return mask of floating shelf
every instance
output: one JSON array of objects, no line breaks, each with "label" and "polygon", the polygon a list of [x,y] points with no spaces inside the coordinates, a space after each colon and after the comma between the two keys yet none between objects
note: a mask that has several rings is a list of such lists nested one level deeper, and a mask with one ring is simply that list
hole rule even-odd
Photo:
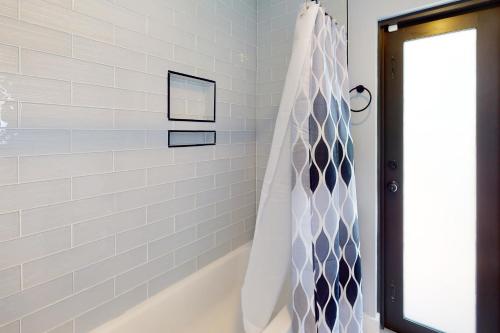
[{"label": "floating shelf", "polygon": [[168,71],[168,119],[175,121],[210,122],[215,122],[216,108],[216,82],[211,80],[181,73],[172,71]]},{"label": "floating shelf", "polygon": [[216,145],[216,131],[189,130],[168,130],[168,147],[188,147],[201,146]]}]

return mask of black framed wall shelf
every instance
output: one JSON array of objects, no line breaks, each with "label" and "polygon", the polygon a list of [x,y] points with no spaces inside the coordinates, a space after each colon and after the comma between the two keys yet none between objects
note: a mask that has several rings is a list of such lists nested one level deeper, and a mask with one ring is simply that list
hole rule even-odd
[{"label": "black framed wall shelf", "polygon": [[175,121],[208,122],[215,122],[216,118],[216,81],[177,72],[173,71],[168,71],[167,85],[168,93],[168,99],[167,103],[168,111],[168,119]]},{"label": "black framed wall shelf", "polygon": [[168,147],[188,147],[205,146],[216,145],[216,131],[210,130],[168,130]]}]

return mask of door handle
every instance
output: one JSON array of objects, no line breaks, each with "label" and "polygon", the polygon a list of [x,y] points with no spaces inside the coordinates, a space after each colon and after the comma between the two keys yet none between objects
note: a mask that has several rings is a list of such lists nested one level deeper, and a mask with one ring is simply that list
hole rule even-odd
[{"label": "door handle", "polygon": [[392,193],[396,193],[399,189],[399,183],[395,180],[393,180],[387,184],[387,190]]}]

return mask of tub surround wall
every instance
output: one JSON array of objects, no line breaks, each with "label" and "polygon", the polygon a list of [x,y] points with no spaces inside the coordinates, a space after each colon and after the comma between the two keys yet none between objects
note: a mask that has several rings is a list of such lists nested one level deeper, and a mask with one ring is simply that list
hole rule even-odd
[{"label": "tub surround wall", "polygon": [[[240,295],[248,260],[251,245],[247,244],[213,262],[176,284],[163,290],[159,293],[123,315],[97,328],[93,333],[136,333],[140,332],[155,333],[165,332],[172,333],[229,333],[244,332],[240,307],[241,302]],[[272,331],[276,333],[285,333],[285,331]]]},{"label": "tub surround wall", "polygon": [[[251,239],[255,217],[255,188],[256,2],[251,0],[216,1],[178,0],[8,0],[0,2],[0,93],[1,108],[0,149],[0,333],[85,332],[112,318]],[[166,77],[168,69],[217,80],[217,124],[173,123],[167,121]],[[167,130],[171,128],[217,130],[217,146],[168,149]]]},{"label": "tub surround wall", "polygon": [[295,23],[297,15],[304,2],[303,0],[257,0],[257,55],[258,59],[257,66],[257,105],[256,109],[257,129],[257,204],[268,160],[274,129],[276,116],[278,112],[283,87],[286,76],[292,48]]}]

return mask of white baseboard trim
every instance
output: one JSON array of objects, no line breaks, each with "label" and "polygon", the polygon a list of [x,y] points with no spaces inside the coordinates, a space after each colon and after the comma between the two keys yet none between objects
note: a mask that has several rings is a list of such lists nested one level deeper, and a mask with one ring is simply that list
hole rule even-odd
[{"label": "white baseboard trim", "polygon": [[378,312],[375,317],[369,315],[365,313],[364,315],[363,322],[363,333],[379,333],[381,332],[380,327],[380,320]]},{"label": "white baseboard trim", "polygon": [[380,328],[380,316],[377,312],[376,316],[371,316],[365,313],[363,319],[363,333],[396,333],[390,330]]}]

